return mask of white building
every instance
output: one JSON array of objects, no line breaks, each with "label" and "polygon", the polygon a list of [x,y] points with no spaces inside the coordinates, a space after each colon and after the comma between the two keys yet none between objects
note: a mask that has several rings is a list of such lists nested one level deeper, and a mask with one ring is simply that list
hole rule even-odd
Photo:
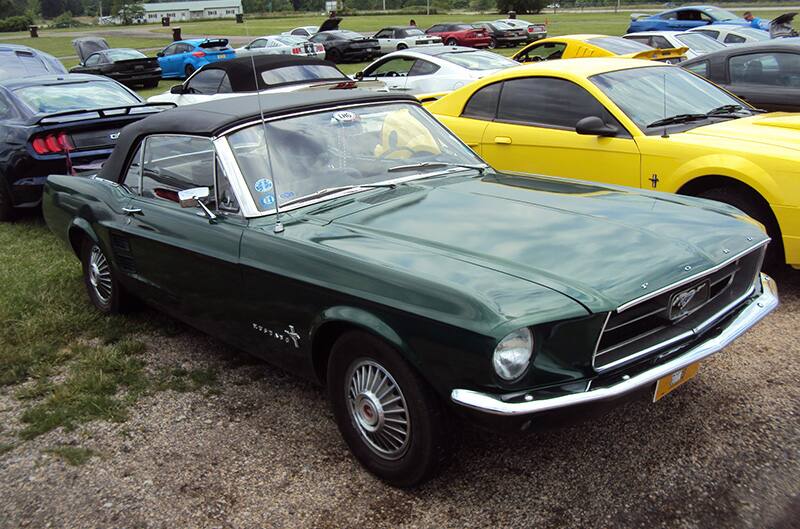
[{"label": "white building", "polygon": [[159,23],[163,17],[170,17],[172,22],[206,19],[233,18],[238,14],[243,13],[241,0],[189,0],[187,1],[152,3],[141,4],[145,12],[143,22],[152,23]]}]

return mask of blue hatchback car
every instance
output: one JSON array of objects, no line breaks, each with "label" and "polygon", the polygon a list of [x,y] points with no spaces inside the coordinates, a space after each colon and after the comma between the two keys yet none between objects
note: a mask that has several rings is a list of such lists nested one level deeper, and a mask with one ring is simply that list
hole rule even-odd
[{"label": "blue hatchback car", "polygon": [[687,6],[677,8],[652,15],[631,14],[631,24],[626,33],[646,31],[685,31],[695,27],[712,24],[727,24],[748,26],[753,24],[729,11],[713,6]]},{"label": "blue hatchback car", "polygon": [[228,46],[228,39],[192,39],[174,42],[157,54],[159,64],[162,70],[162,78],[187,78],[195,71],[206,64],[235,57],[235,51]]}]

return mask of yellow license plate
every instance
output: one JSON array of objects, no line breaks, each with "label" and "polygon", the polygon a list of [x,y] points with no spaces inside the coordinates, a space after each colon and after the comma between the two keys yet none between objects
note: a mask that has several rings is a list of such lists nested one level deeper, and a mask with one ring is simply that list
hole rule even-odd
[{"label": "yellow license plate", "polygon": [[664,377],[658,380],[653,399],[654,402],[659,400],[669,393],[695,376],[699,369],[700,363],[697,362]]}]

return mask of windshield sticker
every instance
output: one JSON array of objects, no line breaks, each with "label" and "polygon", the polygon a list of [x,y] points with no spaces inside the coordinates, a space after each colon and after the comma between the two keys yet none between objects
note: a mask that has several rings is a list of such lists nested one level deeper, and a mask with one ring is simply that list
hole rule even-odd
[{"label": "windshield sticker", "polygon": [[266,193],[272,190],[273,186],[273,182],[268,179],[263,178],[256,181],[254,185],[256,191],[260,193]]},{"label": "windshield sticker", "polygon": [[262,206],[266,208],[270,207],[274,205],[275,201],[274,197],[271,195],[267,195],[260,198],[259,202]]},{"label": "windshield sticker", "polygon": [[293,198],[295,195],[295,193],[291,191],[285,191],[287,192],[282,192],[279,197],[285,200]]},{"label": "windshield sticker", "polygon": [[349,111],[341,111],[334,113],[330,123],[334,124],[349,125],[357,122],[360,120],[359,116],[353,112]]}]

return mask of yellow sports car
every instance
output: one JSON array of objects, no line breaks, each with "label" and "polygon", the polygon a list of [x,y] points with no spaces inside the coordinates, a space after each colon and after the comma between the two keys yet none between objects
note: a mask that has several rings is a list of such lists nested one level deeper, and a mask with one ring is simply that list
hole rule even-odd
[{"label": "yellow sports car", "polygon": [[512,58],[520,63],[535,62],[557,59],[564,59],[598,57],[611,57],[632,58],[663,61],[668,62],[679,62],[689,48],[675,48],[655,49],[643,43],[619,37],[593,34],[578,34],[547,38],[536,41],[517,52]]},{"label": "yellow sports car", "polygon": [[800,269],[800,114],[777,113],[763,114],[711,83],[679,67],[658,62],[618,59],[579,59],[538,63],[508,69],[474,82],[427,105],[430,111],[493,166],[502,170],[583,179],[703,197],[730,203],[762,223],[773,239],[767,258],[774,262],[784,261]]}]

